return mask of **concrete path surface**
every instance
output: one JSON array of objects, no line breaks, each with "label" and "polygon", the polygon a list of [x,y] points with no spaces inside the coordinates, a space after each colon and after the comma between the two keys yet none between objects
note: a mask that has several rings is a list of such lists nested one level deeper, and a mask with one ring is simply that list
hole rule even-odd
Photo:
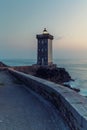
[{"label": "concrete path surface", "polygon": [[59,113],[50,103],[46,101],[36,94],[30,91],[28,91],[25,89],[23,84],[22,84],[14,78],[6,71],[0,71],[0,130],[69,130],[67,126],[63,120],[62,119]]}]

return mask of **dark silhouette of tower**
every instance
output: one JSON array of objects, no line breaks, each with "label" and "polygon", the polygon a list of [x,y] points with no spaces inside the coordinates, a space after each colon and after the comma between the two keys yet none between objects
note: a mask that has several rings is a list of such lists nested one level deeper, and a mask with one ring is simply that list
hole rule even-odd
[{"label": "dark silhouette of tower", "polygon": [[37,64],[40,65],[52,65],[52,44],[53,36],[48,33],[45,27],[42,34],[40,34],[36,35],[37,41]]}]

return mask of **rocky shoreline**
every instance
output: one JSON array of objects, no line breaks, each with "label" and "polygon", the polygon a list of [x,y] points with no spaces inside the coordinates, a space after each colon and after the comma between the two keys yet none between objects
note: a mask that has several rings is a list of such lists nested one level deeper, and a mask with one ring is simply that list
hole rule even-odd
[{"label": "rocky shoreline", "polygon": [[[30,74],[34,76],[42,78],[56,83],[59,84],[60,84],[73,90],[77,92],[80,92],[80,89],[76,88],[73,88],[71,87],[68,82],[73,81],[74,81],[69,74],[65,69],[66,68],[62,68],[54,67],[55,68],[47,67],[43,67],[29,66],[17,66],[15,67],[11,67],[14,69],[25,73]],[[68,83],[68,84],[64,84],[67,83]]]},{"label": "rocky shoreline", "polygon": [[69,74],[64,68],[60,68],[56,67],[57,68],[51,68],[39,67],[36,71],[35,76],[49,80],[54,82],[58,83],[62,84],[60,83],[68,82],[72,80],[70,75]]},{"label": "rocky shoreline", "polygon": [[[33,75],[34,76],[42,78],[56,83],[59,84],[63,85],[64,86],[74,90],[74,91],[78,92],[81,90],[77,88],[73,88],[68,84],[67,83],[71,81],[74,81],[69,74],[65,69],[66,68],[51,67],[44,67],[30,66],[17,66],[13,67],[12,65],[11,69],[12,68],[18,71]],[[0,66],[1,70],[3,68],[7,68],[10,66],[5,65],[4,63],[0,62]]]},{"label": "rocky shoreline", "polygon": [[73,90],[77,92],[80,92],[80,89],[76,88],[72,88],[69,84],[64,84],[70,82],[70,81],[74,81],[69,74],[65,69],[66,68],[57,68],[59,67],[53,68],[47,68],[41,67],[39,68],[38,68],[34,76],[36,76],[50,81],[60,84]]}]

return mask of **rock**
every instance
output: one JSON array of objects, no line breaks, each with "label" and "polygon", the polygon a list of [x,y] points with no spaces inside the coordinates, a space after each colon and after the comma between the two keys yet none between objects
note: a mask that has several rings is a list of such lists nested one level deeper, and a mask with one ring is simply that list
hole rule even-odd
[{"label": "rock", "polygon": [[53,68],[39,67],[36,71],[35,77],[36,76],[37,76],[41,78],[48,79],[51,81],[58,83],[68,82],[71,81],[71,77],[67,71],[63,68],[57,68],[59,67]]},{"label": "rock", "polygon": [[78,88],[73,88],[68,84],[63,84],[64,86],[69,88],[77,92],[80,92],[80,89]]},{"label": "rock", "polygon": [[76,88],[72,88],[74,91],[79,92],[80,92],[80,89]]}]

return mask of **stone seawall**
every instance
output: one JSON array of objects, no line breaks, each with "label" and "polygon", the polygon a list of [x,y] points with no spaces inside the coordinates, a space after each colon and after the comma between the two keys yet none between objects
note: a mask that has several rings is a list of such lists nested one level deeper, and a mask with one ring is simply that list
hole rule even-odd
[{"label": "stone seawall", "polygon": [[22,80],[20,81],[27,85],[27,87],[28,87],[42,96],[47,100],[48,100],[53,104],[54,104],[56,108],[60,111],[61,115],[65,120],[69,126],[70,128],[70,130],[87,130],[87,99],[84,97],[83,97],[74,91],[70,89],[65,87],[46,80],[29,75],[25,74],[21,72],[16,71],[12,69],[8,69],[10,73],[20,80]]}]

